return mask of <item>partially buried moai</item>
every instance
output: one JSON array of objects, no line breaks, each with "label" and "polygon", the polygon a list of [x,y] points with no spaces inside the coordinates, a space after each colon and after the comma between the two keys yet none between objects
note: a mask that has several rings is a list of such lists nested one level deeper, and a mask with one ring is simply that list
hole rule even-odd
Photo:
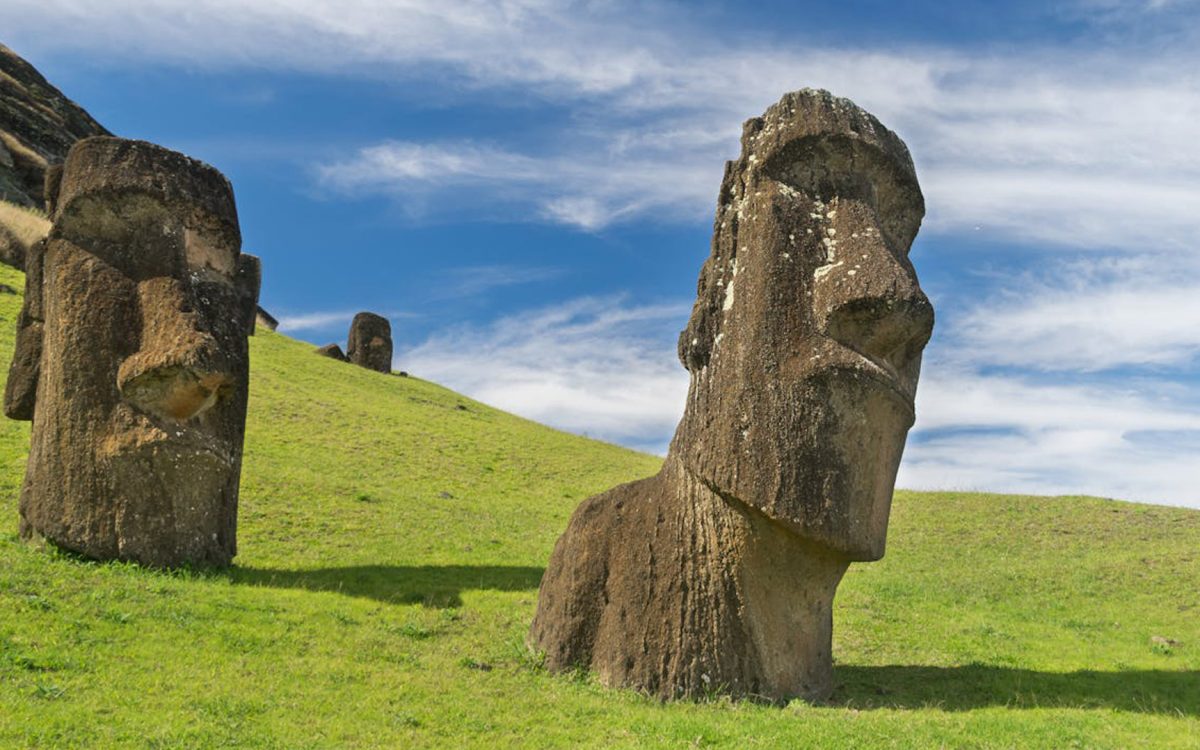
[{"label": "partially buried moai", "polygon": [[695,307],[679,342],[679,357],[692,376],[686,407],[660,474],[590,498],[577,509],[553,553],[542,583],[530,640],[553,670],[589,667],[609,686],[630,686],[667,699],[721,693],[780,701],[796,697],[820,701],[832,690],[832,601],[849,562],[876,560],[883,555],[893,486],[907,432],[914,420],[914,399],[922,351],[932,332],[933,311],[906,256],[924,215],[924,204],[909,154],[901,139],[851,102],[817,90],[792,93],[744,126],[741,157],[727,165],[718,200],[711,254],[701,270]]},{"label": "partially buried moai", "polygon": [[360,312],[353,319],[348,337],[346,355],[349,361],[360,366],[383,373],[391,373],[393,349],[390,323],[386,318],[370,312]]},{"label": "partially buried moai", "polygon": [[248,334],[252,329],[260,274],[258,258],[240,253],[240,234],[232,189],[226,178],[210,166],[152,144],[99,136],[73,145],[50,203],[55,206],[52,230],[28,262],[26,296],[4,403],[8,417],[33,420],[30,454],[20,500],[20,533],[27,538],[43,537],[62,547],[93,558],[130,560],[157,566],[228,564],[236,553],[236,518],[249,380]]}]

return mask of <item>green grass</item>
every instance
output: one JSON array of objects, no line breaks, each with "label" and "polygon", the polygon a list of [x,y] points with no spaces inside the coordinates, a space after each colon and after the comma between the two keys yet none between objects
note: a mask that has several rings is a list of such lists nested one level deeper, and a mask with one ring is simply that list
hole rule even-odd
[{"label": "green grass", "polygon": [[[837,594],[835,644],[838,687],[831,705],[776,708],[726,700],[664,705],[629,691],[606,690],[585,676],[550,676],[522,646],[543,566],[573,507],[588,494],[655,471],[657,459],[556,431],[498,412],[419,379],[380,375],[315,356],[308,345],[262,331],[253,340],[253,381],[236,569],[214,573],[168,573],[83,561],[18,542],[16,500],[28,438],[27,424],[0,420],[0,747],[58,748],[857,747],[1200,747],[1200,512],[1085,498],[1041,498],[958,493],[897,493],[887,558],[877,564],[853,566]],[[7,360],[19,297],[0,294],[0,358]],[[0,282],[21,287],[20,274],[0,268]]]}]

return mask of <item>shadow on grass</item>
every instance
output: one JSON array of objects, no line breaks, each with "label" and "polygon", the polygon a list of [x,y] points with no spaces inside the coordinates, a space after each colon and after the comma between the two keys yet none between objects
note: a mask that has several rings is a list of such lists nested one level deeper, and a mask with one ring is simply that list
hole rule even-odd
[{"label": "shadow on grass", "polygon": [[465,590],[534,591],[538,588],[544,569],[539,567],[508,566],[372,566],[368,565],[306,570],[292,570],[240,567],[231,568],[226,574],[232,582],[239,584],[333,592],[390,603],[421,604],[430,607],[446,608],[462,606],[461,592]]},{"label": "shadow on grass", "polygon": [[886,708],[917,709],[933,708],[948,711],[960,711],[986,707],[1112,709],[1131,712],[1200,716],[1200,672],[1188,670],[1081,671],[1060,673],[975,664],[951,667],[908,665],[878,666],[835,666],[836,689],[829,704],[860,709]]}]

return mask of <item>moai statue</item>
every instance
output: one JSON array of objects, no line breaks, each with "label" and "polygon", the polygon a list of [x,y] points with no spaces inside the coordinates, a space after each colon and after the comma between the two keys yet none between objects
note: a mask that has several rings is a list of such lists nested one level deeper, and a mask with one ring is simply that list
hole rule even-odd
[{"label": "moai statue", "polygon": [[346,355],[349,361],[360,366],[383,373],[391,373],[393,348],[390,324],[387,319],[369,312],[360,312],[353,319],[348,337]]},{"label": "moai statue", "polygon": [[257,300],[258,258],[240,253],[240,234],[231,184],[214,168],[150,143],[96,136],[76,143],[69,153],[51,203],[55,206],[51,233],[28,260],[26,295],[4,402],[8,417],[33,420],[31,446],[20,502],[20,533],[27,538],[41,537],[91,558],[131,560],[154,566],[227,565],[236,553],[236,518],[249,378],[248,342]]},{"label": "moai statue", "polygon": [[697,302],[679,344],[679,357],[692,376],[686,408],[660,473],[588,499],[577,510],[555,548],[543,579],[529,643],[545,653],[550,669],[589,668],[607,685],[633,687],[665,699],[719,693],[778,701],[827,698],[832,686],[832,600],[849,562],[876,560],[883,555],[893,486],[907,432],[912,424],[921,353],[931,334],[934,314],[907,257],[925,210],[910,155],[901,139],[851,102],[820,91],[793,92],[744,126],[741,157],[727,164],[718,200],[711,254],[700,272]]}]

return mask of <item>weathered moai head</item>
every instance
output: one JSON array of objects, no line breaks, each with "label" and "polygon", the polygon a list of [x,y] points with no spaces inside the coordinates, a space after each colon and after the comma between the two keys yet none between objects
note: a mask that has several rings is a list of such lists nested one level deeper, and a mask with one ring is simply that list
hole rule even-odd
[{"label": "weathered moai head", "polygon": [[4,405],[10,416],[33,419],[32,444],[20,504],[23,536],[42,536],[66,548],[100,559],[127,559],[153,565],[228,564],[236,552],[236,517],[249,376],[247,336],[253,325],[260,272],[257,258],[240,253],[240,234],[231,184],[212,167],[150,143],[98,136],[75,143],[67,157],[56,192],[52,231],[32,262],[10,383],[35,383],[35,393],[7,391]]},{"label": "weathered moai head", "polygon": [[783,701],[796,697],[821,701],[832,691],[833,602],[838,584],[852,560],[874,560],[883,554],[893,483],[912,413],[921,352],[930,335],[934,316],[906,256],[924,211],[910,156],[901,140],[850,101],[807,90],[791,94],[745,125],[740,159],[728,164],[720,194],[711,254],[701,271],[697,302],[678,351],[692,378],[685,412],[660,473],[584,500],[556,545],[541,585],[529,642],[545,653],[551,671],[587,666],[606,684],[630,686],[667,698],[725,692]]},{"label": "weathered moai head", "polygon": [[353,319],[348,338],[346,355],[350,362],[369,369],[384,373],[391,373],[393,348],[390,324],[386,318],[369,312],[360,312]]},{"label": "weathered moai head", "polygon": [[757,509],[795,533],[858,561],[882,557],[895,475],[910,425],[922,351],[930,336],[934,315],[906,256],[925,211],[910,155],[900,139],[852,102],[821,91],[805,90],[788,95],[744,127],[741,158],[727,165],[718,203],[711,254],[700,274],[697,303],[679,344],[680,357],[692,376],[687,409],[671,448],[685,466],[715,489]]}]

